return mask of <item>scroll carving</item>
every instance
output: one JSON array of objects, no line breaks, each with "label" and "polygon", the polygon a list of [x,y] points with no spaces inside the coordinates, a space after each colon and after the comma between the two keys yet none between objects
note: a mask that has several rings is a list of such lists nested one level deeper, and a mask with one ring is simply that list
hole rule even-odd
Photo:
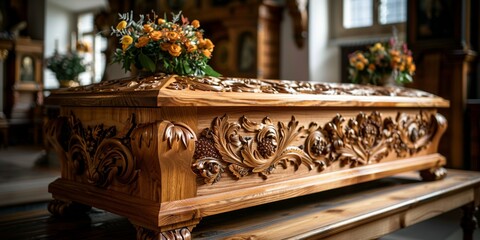
[{"label": "scroll carving", "polygon": [[238,121],[230,122],[228,116],[216,117],[212,123],[212,127],[206,129],[201,133],[196,145],[193,167],[194,171],[203,178],[205,183],[212,184],[219,181],[223,173],[227,172],[239,179],[250,174],[258,173],[266,179],[279,165],[287,169],[291,164],[296,168],[303,164],[310,170],[316,167],[320,172],[334,162],[339,161],[341,165],[348,165],[352,167],[380,162],[390,154],[394,154],[398,157],[406,157],[411,156],[428,147],[435,135],[443,133],[445,123],[439,123],[436,114],[421,112],[415,115],[408,115],[404,113],[398,113],[396,118],[383,118],[379,112],[373,112],[369,115],[360,112],[356,117],[346,120],[339,114],[322,126],[313,122],[306,128],[300,125],[294,116],[288,123],[280,122],[275,124],[267,117],[260,123],[256,123],[243,116]]},{"label": "scroll carving", "polygon": [[398,87],[382,87],[362,85],[325,83],[320,83],[301,81],[286,81],[266,80],[242,78],[228,78],[222,77],[218,78],[212,77],[206,77],[200,78],[184,76],[175,76],[170,82],[166,84],[166,88],[172,90],[188,90],[223,92],[238,92],[261,93],[274,94],[278,93],[295,94],[301,93],[306,94],[337,95],[368,96],[392,96],[415,97],[434,97],[434,95],[422,91]]},{"label": "scroll carving", "polygon": [[149,240],[188,240],[192,239],[191,236],[191,231],[186,227],[163,232],[158,232],[153,230],[147,229],[143,227],[135,225],[136,230],[137,234],[136,239]]},{"label": "scroll carving", "polygon": [[130,134],[136,125],[134,114],[129,120],[129,122],[123,130],[119,132],[115,126],[106,127],[102,124],[93,126],[83,127],[82,122],[72,114],[68,120],[68,126],[70,129],[70,134],[68,141],[67,161],[71,164],[69,170],[73,171],[76,175],[84,176],[89,183],[102,187],[106,187],[111,184],[113,179],[123,184],[128,184],[136,180],[138,171],[135,165],[135,160],[130,150]]},{"label": "scroll carving", "polygon": [[191,77],[187,76],[167,75],[162,73],[158,73],[152,76],[144,77],[138,76],[121,79],[110,80],[95,84],[59,90],[54,93],[70,94],[75,93],[104,93],[143,92],[164,89],[182,91],[202,91],[225,92],[240,92],[257,93],[274,94],[279,93],[294,94],[337,95],[364,96],[394,96],[407,97],[430,98],[436,97],[433,95],[422,91],[400,87],[384,87],[364,85],[327,83],[302,81],[270,80],[253,79],[249,78],[205,77]]}]

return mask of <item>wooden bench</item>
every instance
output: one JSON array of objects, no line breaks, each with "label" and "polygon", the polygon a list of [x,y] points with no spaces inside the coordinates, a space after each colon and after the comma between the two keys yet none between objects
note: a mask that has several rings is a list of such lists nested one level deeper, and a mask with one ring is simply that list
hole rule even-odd
[{"label": "wooden bench", "polygon": [[[317,239],[325,238],[338,239],[368,239],[377,238],[397,230],[428,219],[462,206],[465,212],[462,223],[465,233],[465,239],[471,239],[474,228],[473,214],[474,206],[479,206],[480,172],[449,170],[449,174],[443,181],[427,182],[421,181],[416,172],[405,173],[382,179],[347,187],[340,188],[319,193],[204,218],[192,233],[193,239]],[[95,210],[88,212],[88,217],[66,218],[51,218],[44,209],[39,215],[38,210],[34,210],[29,213],[15,212],[10,217],[0,216],[0,231],[4,239],[26,239],[35,236],[42,236],[49,239],[67,239],[73,236],[80,236],[84,239],[135,239],[136,232],[126,218],[103,211]],[[452,221],[460,223],[461,218]],[[432,229],[425,229],[426,233]]]}]

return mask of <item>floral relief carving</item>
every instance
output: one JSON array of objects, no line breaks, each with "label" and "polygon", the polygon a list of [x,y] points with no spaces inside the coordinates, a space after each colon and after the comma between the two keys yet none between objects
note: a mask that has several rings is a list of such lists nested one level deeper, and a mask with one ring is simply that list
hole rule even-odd
[{"label": "floral relief carving", "polygon": [[194,90],[203,91],[226,92],[239,92],[260,93],[275,94],[279,93],[294,94],[300,94],[298,93],[309,94],[336,95],[369,96],[392,96],[415,97],[433,97],[433,95],[428,93],[412,89],[397,87],[382,87],[367,85],[344,84],[326,83],[319,83],[303,81],[288,81],[266,80],[243,78],[209,77],[201,77],[175,76],[173,81],[167,84],[166,88],[172,90]]},{"label": "floral relief carving", "polygon": [[423,112],[413,115],[398,113],[395,119],[388,117],[383,119],[379,112],[373,112],[369,115],[361,112],[355,117],[347,120],[340,115],[336,115],[333,119],[322,126],[314,122],[310,123],[308,127],[300,126],[294,116],[288,123],[279,122],[275,125],[270,118],[266,117],[259,123],[254,122],[243,116],[237,121],[229,121],[228,116],[218,117],[213,120],[212,127],[204,130],[200,135],[197,142],[192,167],[197,174],[204,178],[205,183],[212,184],[219,181],[223,173],[227,172],[239,179],[245,176],[257,173],[266,179],[279,165],[286,168],[292,165],[296,168],[304,164],[309,170],[316,168],[321,171],[334,162],[339,161],[341,165],[348,165],[352,167],[380,162],[390,154],[394,154],[398,157],[405,157],[412,156],[428,146],[437,132],[438,126],[436,114]]},{"label": "floral relief carving", "polygon": [[385,87],[366,85],[326,83],[302,81],[272,80],[265,80],[246,78],[207,77],[196,77],[169,75],[162,73],[158,73],[151,76],[137,76],[105,81],[95,84],[64,89],[54,92],[67,94],[76,93],[112,93],[133,92],[157,90],[165,89],[179,91],[199,91],[222,92],[236,92],[274,94],[282,93],[287,94],[304,94],[327,95],[372,96],[391,96],[408,97],[431,98],[436,97],[429,93],[417,90],[400,87]]},{"label": "floral relief carving", "polygon": [[136,124],[134,114],[129,120],[129,122],[123,130],[118,132],[115,126],[106,127],[102,124],[84,127],[81,121],[72,114],[69,118],[68,122],[71,132],[68,143],[67,161],[72,164],[70,169],[77,175],[84,176],[89,183],[102,187],[108,186],[114,179],[123,184],[128,184],[136,180],[138,171],[136,168],[135,160],[130,150],[130,135]]}]

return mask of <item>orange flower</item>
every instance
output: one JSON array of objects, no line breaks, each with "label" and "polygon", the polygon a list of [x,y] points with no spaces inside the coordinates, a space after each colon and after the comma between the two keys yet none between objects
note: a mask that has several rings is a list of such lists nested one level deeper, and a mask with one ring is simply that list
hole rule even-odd
[{"label": "orange flower", "polygon": [[166,22],[165,21],[163,18],[159,18],[157,21],[158,24],[160,25]]},{"label": "orange flower", "polygon": [[408,64],[411,64],[413,62],[413,58],[411,56],[407,56],[406,60]]},{"label": "orange flower", "polygon": [[158,31],[151,31],[149,35],[152,40],[154,41],[158,41],[160,40],[162,36],[162,32]]},{"label": "orange flower", "polygon": [[210,51],[206,49],[202,50],[203,55],[204,55],[208,58],[212,57],[211,56],[211,51]]},{"label": "orange flower", "polygon": [[363,62],[357,62],[355,66],[359,71],[360,69],[360,71],[364,69],[365,66]]},{"label": "orange flower", "polygon": [[188,52],[190,53],[195,51],[196,49],[197,51],[197,46],[194,44],[190,44],[192,43],[187,42],[186,47],[187,45],[187,52]]},{"label": "orange flower", "polygon": [[181,54],[182,49],[180,45],[176,44],[171,44],[168,50],[168,51],[172,56],[177,57]]},{"label": "orange flower", "polygon": [[205,48],[211,51],[213,51],[214,45],[210,39],[205,39]]},{"label": "orange flower", "polygon": [[127,25],[127,22],[123,20],[124,21],[119,22],[116,27],[116,29],[120,31],[121,30],[125,29]]},{"label": "orange flower", "polygon": [[200,26],[200,22],[197,20],[193,20],[191,23],[191,25],[195,28],[199,28]]},{"label": "orange flower", "polygon": [[167,34],[167,37],[170,42],[173,42],[179,39],[179,35],[178,33],[173,31],[169,31]]},{"label": "orange flower", "polygon": [[415,72],[416,68],[415,64],[411,64],[408,69],[409,72],[412,76],[414,72]]},{"label": "orange flower", "polygon": [[160,48],[164,51],[168,51],[171,45],[171,44],[166,42],[162,42],[161,44],[160,42]]},{"label": "orange flower", "polygon": [[370,64],[369,63],[368,68],[370,71],[375,71],[376,67],[375,68],[375,64]]},{"label": "orange flower", "polygon": [[143,26],[143,30],[145,33],[149,33],[153,31],[154,30],[152,26],[150,25],[152,24],[144,24]]},{"label": "orange flower", "polygon": [[148,36],[143,36],[139,38],[137,44],[136,42],[135,47],[140,48],[146,46],[149,42],[150,40]]}]

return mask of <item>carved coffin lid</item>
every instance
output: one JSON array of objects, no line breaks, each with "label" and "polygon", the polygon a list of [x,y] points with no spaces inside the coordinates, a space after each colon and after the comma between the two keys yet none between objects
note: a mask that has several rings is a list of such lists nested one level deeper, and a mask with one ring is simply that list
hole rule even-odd
[{"label": "carved coffin lid", "polygon": [[307,106],[346,107],[449,107],[449,101],[426,92],[400,87],[382,87],[351,84],[342,84],[311,82],[272,80],[265,80],[238,78],[219,78],[207,77],[201,78],[187,77],[172,75],[159,74],[143,78],[133,77],[108,81],[80,87],[56,90],[46,99],[46,104],[51,105],[76,106],[123,106],[146,107],[174,106]]}]

